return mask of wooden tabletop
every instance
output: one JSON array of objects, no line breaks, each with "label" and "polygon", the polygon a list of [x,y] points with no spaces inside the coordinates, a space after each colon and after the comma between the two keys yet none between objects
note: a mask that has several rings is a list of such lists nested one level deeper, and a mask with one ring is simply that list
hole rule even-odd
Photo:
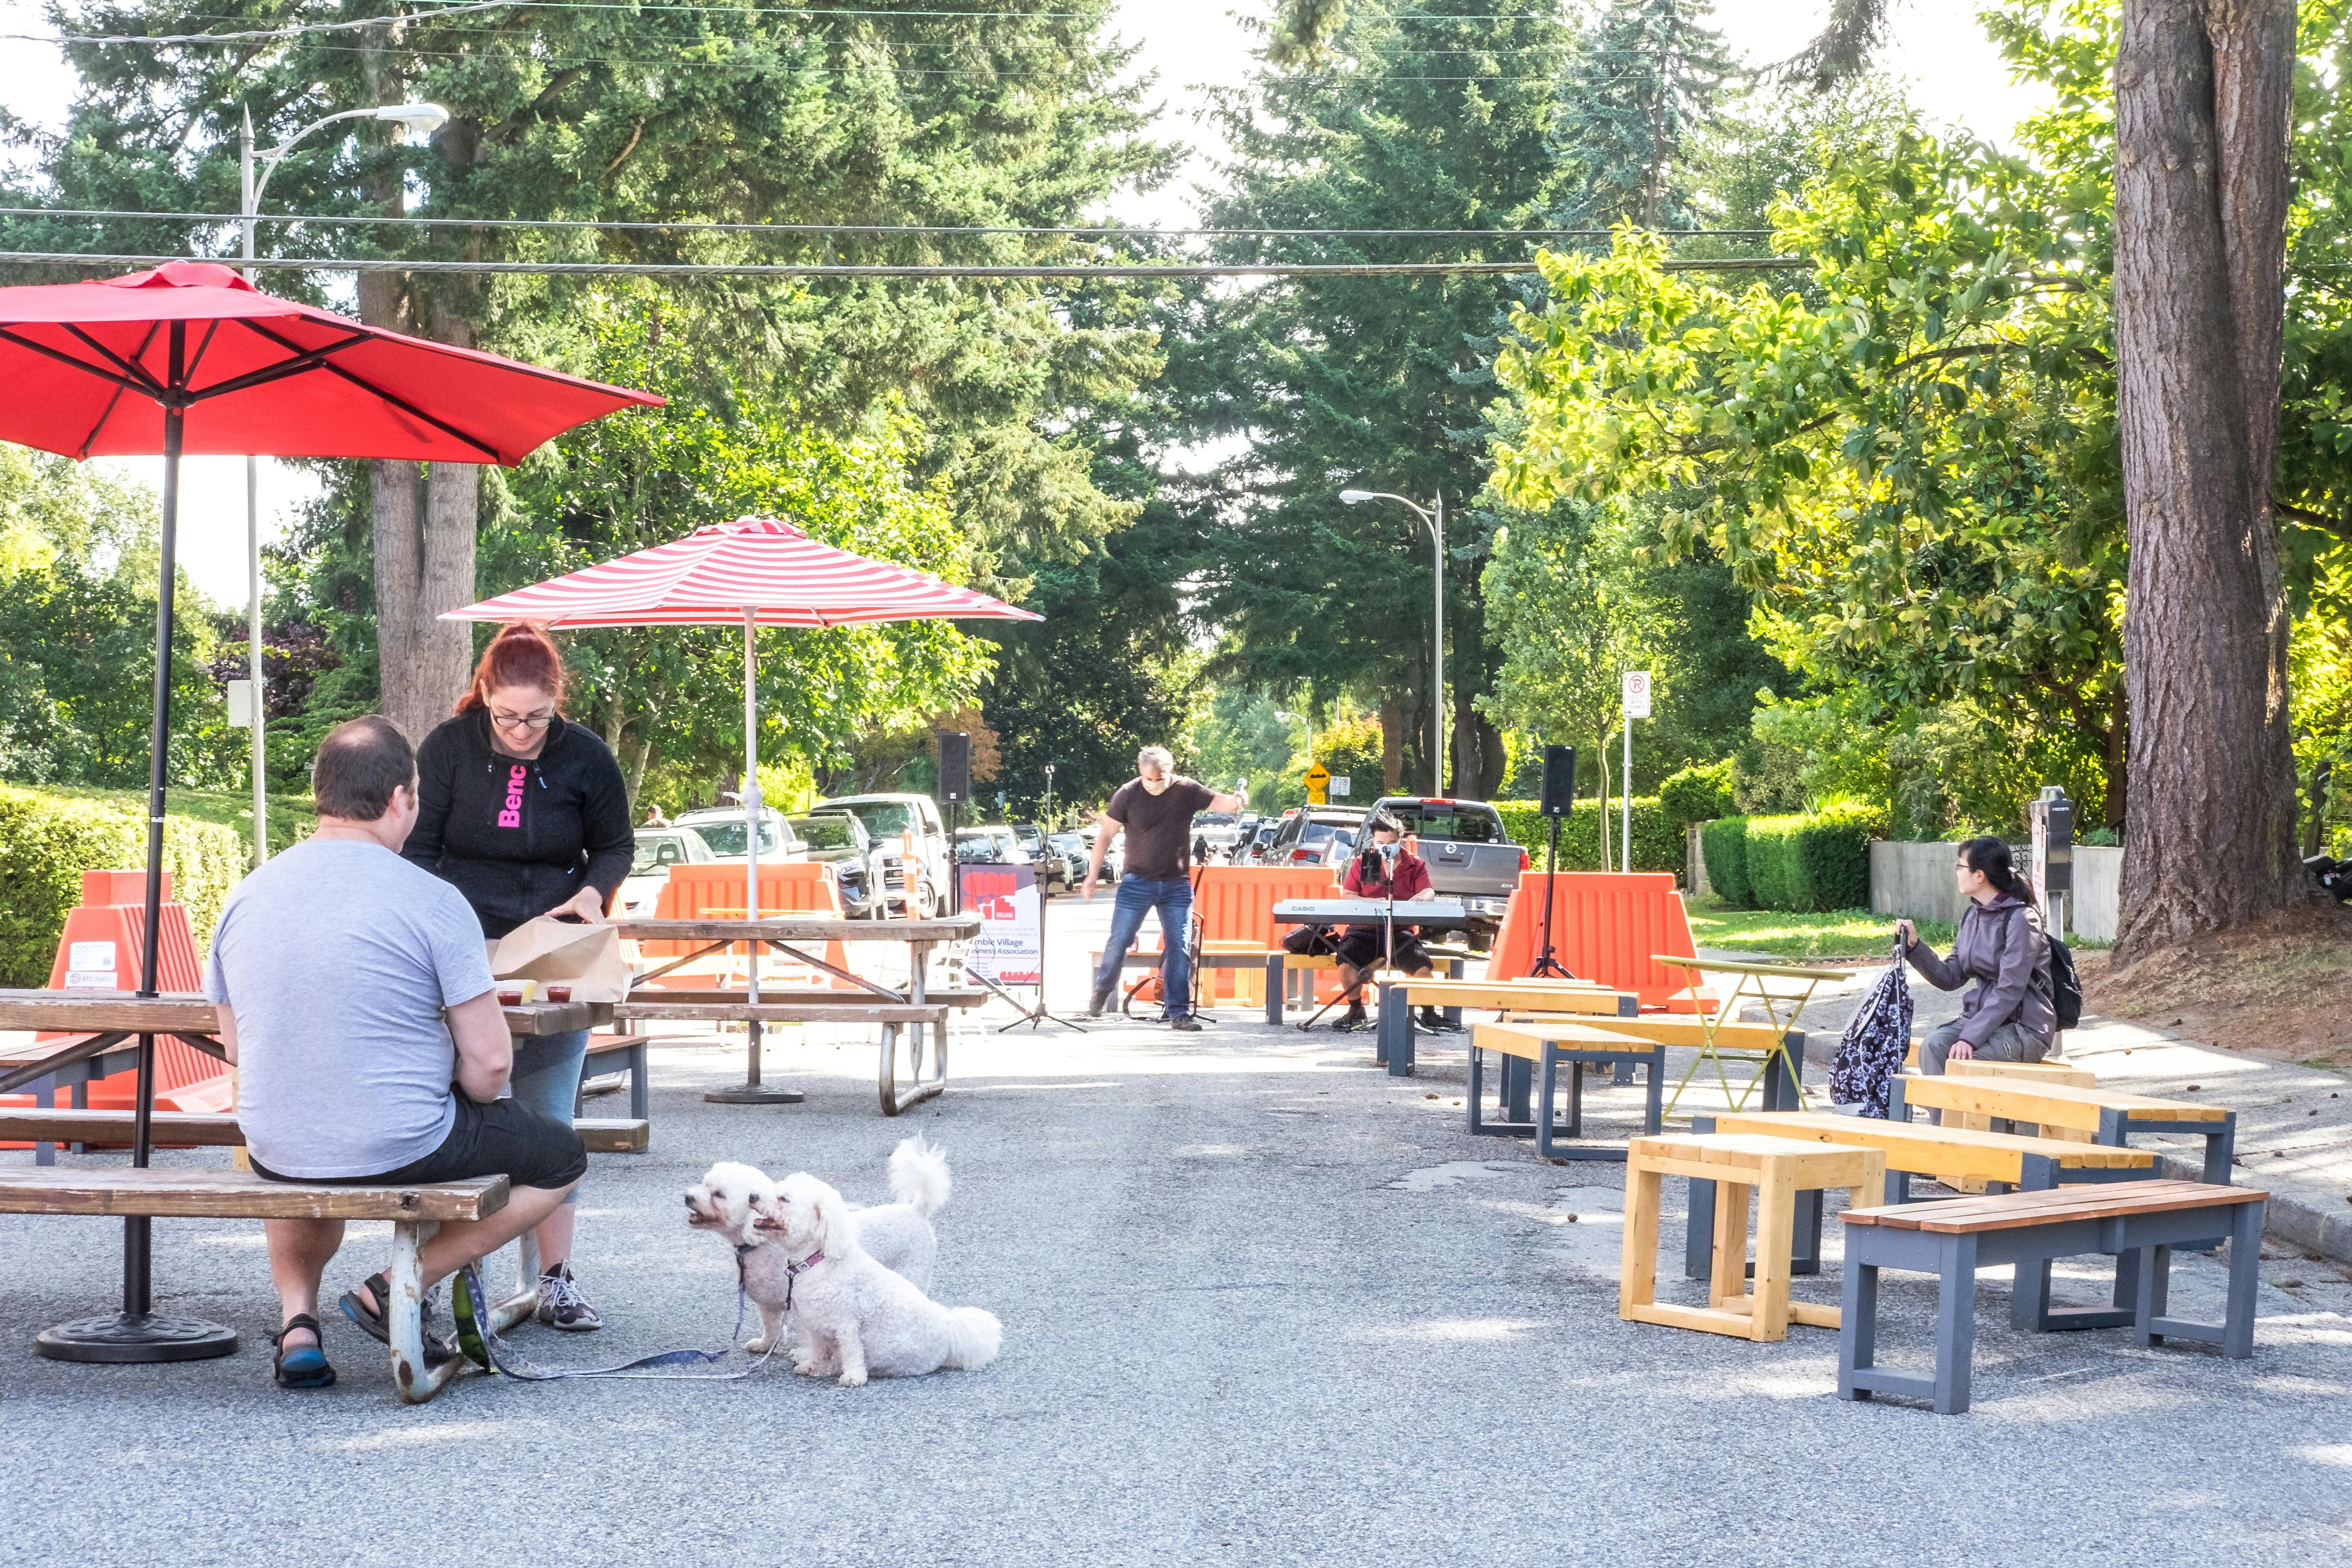
[{"label": "wooden tabletop", "polygon": [[2166,1099],[2099,1087],[2089,1088],[1995,1077],[1904,1074],[1906,1098],[1921,1106],[2038,1123],[2050,1120],[2049,1111],[2061,1106],[2087,1110],[2121,1110],[2127,1120],[2222,1122],[2231,1119],[2231,1110],[2220,1104]]},{"label": "wooden tabletop", "polygon": [[[112,1032],[213,1034],[218,1026],[215,1006],[200,994],[173,992],[149,998],[125,992],[0,989],[0,1030],[58,1031],[87,1034]],[[611,1019],[612,1003],[536,1002],[503,1009],[510,1034],[526,1037],[566,1032],[593,1027]],[[10,1060],[30,1061],[35,1055],[12,1051]]]},{"label": "wooden tabletop", "polygon": [[969,939],[978,935],[982,923],[979,915],[973,913],[925,920],[856,920],[829,916],[788,914],[762,919],[625,920],[613,923],[623,937],[638,941],[667,940],[711,942],[758,939],[801,943],[829,942],[876,942],[933,943]]}]

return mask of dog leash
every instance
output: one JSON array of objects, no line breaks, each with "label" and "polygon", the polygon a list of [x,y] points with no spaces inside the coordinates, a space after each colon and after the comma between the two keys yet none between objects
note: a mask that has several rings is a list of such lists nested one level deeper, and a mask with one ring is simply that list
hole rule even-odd
[{"label": "dog leash", "polygon": [[[477,1262],[464,1266],[450,1297],[462,1352],[485,1369],[524,1381],[553,1381],[575,1378],[604,1378],[683,1381],[735,1381],[748,1378],[761,1370],[784,1337],[781,1331],[763,1354],[749,1366],[733,1372],[694,1372],[681,1369],[726,1360],[733,1350],[677,1349],[656,1354],[611,1366],[592,1368],[552,1368],[541,1365],[518,1351],[499,1333],[488,1311],[476,1311],[475,1302],[489,1303]],[[730,1343],[739,1343],[748,1299],[739,1278],[738,1310]],[[794,1273],[821,1259],[821,1254],[791,1270]]]}]

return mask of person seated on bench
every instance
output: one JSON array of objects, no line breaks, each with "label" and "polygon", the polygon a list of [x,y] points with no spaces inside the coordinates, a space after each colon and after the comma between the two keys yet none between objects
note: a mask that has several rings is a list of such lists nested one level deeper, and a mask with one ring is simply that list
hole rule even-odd
[{"label": "person seated on bench", "polygon": [[[213,938],[205,989],[218,1009],[219,1037],[238,1072],[238,1117],[255,1174],[268,1179],[358,1186],[421,1185],[503,1175],[511,1186],[507,1206],[483,1220],[443,1224],[421,1249],[423,1280],[428,1286],[545,1221],[586,1171],[586,1149],[573,1128],[499,1097],[509,1079],[513,1052],[476,915],[457,889],[398,854],[418,813],[412,747],[388,720],[372,715],[336,727],[322,744],[312,770],[318,831],[242,881],[224,910]],[[331,1384],[316,1314],[320,1276],[344,1236],[341,1219],[268,1219],[264,1224],[273,1281],[282,1305],[276,1379],[289,1388]],[[378,1273],[341,1297],[342,1311],[374,1339],[388,1342],[386,1275]]]},{"label": "person seated on bench", "polygon": [[[1419,938],[1417,928],[1399,924],[1393,927],[1393,948],[1384,922],[1349,925],[1336,946],[1339,974],[1349,1006],[1333,1029],[1349,1032],[1369,1027],[1360,990],[1386,957],[1391,967],[1412,977],[1429,977],[1433,967]],[[1433,900],[1435,896],[1426,862],[1403,843],[1401,824],[1384,810],[1367,820],[1364,849],[1351,860],[1341,884],[1349,894],[1376,901],[1392,896],[1397,903]],[[1434,1006],[1423,1007],[1418,1020],[1421,1027],[1443,1033],[1453,1030]]]},{"label": "person seated on bench", "polygon": [[1938,989],[1951,991],[1974,979],[1959,1017],[1928,1031],[1919,1049],[1920,1071],[1940,1076],[1948,1060],[2029,1062],[2042,1060],[2053,1039],[2055,1021],[2050,948],[2030,886],[2015,871],[2006,841],[1988,835],[1960,843],[1955,874],[1959,893],[1969,901],[1957,929],[1955,949],[1948,961],[1919,941],[1911,920],[1896,923],[1907,962]]}]

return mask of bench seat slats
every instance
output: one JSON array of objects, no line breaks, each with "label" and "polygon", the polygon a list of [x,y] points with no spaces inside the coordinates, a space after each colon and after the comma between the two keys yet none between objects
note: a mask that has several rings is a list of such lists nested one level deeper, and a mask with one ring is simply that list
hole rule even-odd
[{"label": "bench seat slats", "polygon": [[2157,1156],[2150,1151],[1812,1112],[1731,1112],[1715,1117],[1717,1131],[1760,1133],[1876,1147],[1886,1154],[1889,1170],[1934,1176],[1954,1174],[2013,1184],[2022,1179],[2023,1155],[2045,1155],[2063,1170],[2145,1169],[2152,1167]]},{"label": "bench seat slats", "polygon": [[2126,1120],[2225,1122],[2231,1113],[2223,1105],[2158,1098],[2116,1091],[1987,1078],[1905,1075],[1905,1098],[1916,1106],[2098,1131],[2101,1110],[2121,1110]]},{"label": "bench seat slats", "polygon": [[2068,1220],[2110,1218],[2127,1214],[2241,1204],[2267,1196],[2253,1189],[2176,1180],[2150,1180],[2089,1188],[2070,1187],[1850,1210],[1843,1216],[1847,1223],[1946,1234],[1963,1234],[2028,1227]]},{"label": "bench seat slats", "polygon": [[[721,1004],[699,1003],[631,1002],[615,1006],[616,1017],[632,1020],[800,1022],[858,1024],[863,1023],[946,1024],[950,1009],[947,1005],[886,1002],[877,998],[870,1003],[846,999],[827,1003],[761,1003],[755,1006],[742,1000]],[[856,993],[841,993],[845,999]]]},{"label": "bench seat slats", "polygon": [[244,1172],[146,1169],[67,1170],[31,1167],[0,1174],[0,1212],[56,1215],[144,1216],[176,1218],[333,1218],[408,1221],[476,1220],[505,1207],[509,1192],[505,1176],[424,1186],[347,1186],[271,1181]]},{"label": "bench seat slats", "polygon": [[[129,1147],[132,1142],[133,1113],[124,1111],[33,1107],[0,1109],[0,1142],[77,1143],[102,1147]],[[234,1115],[209,1113],[155,1112],[151,1122],[151,1138],[155,1146],[242,1147],[247,1140]],[[643,1119],[579,1118],[572,1124],[592,1153],[635,1153],[649,1147],[649,1124]]]}]

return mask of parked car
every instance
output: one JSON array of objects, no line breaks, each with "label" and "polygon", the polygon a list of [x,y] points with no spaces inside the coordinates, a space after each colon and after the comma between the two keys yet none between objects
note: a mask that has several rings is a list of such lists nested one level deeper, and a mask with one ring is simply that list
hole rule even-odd
[{"label": "parked car", "polygon": [[695,829],[672,825],[665,828],[638,828],[635,833],[635,845],[630,871],[617,891],[615,905],[623,915],[636,918],[654,918],[661,891],[669,882],[671,865],[682,863],[709,863],[716,859],[706,841]]},{"label": "parked car", "polygon": [[1433,890],[1441,897],[1460,899],[1473,917],[1468,940],[1474,951],[1487,950],[1530,859],[1525,850],[1508,838],[1496,808],[1486,802],[1441,798],[1390,797],[1376,801],[1372,810],[1384,810],[1399,821],[1406,834],[1418,838],[1418,852],[1429,868]]},{"label": "parked car", "polygon": [[[1104,852],[1100,881],[1115,884],[1122,878],[1124,864],[1124,834],[1113,837]],[[1097,825],[1090,824],[1080,831],[1090,859],[1097,835]]]},{"label": "parked car", "polygon": [[1197,863],[1214,863],[1232,860],[1244,837],[1244,831],[1234,814],[1205,812],[1195,816],[1192,825],[1194,858]]},{"label": "parked car", "polygon": [[983,827],[958,829],[954,836],[954,857],[958,864],[994,864],[1015,863],[1014,857],[1024,853],[1016,844]]},{"label": "parked car", "polygon": [[1065,831],[1047,835],[1047,847],[1062,857],[1065,888],[1075,890],[1083,885],[1089,861],[1089,841],[1084,835],[1076,831]]},{"label": "parked car", "polygon": [[1070,875],[1062,856],[1050,847],[1044,831],[1034,823],[1021,822],[1009,824],[1011,832],[1037,869],[1037,877],[1042,891],[1049,894],[1057,882],[1066,890],[1076,885],[1079,877]]},{"label": "parked car", "polygon": [[[906,792],[844,797],[819,802],[816,810],[845,810],[857,817],[883,852],[887,894],[890,905],[921,918],[930,918],[947,908],[950,844],[937,805],[929,796]],[[909,864],[901,836],[910,831],[914,837],[914,857]]]},{"label": "parked car", "polygon": [[1255,830],[1252,837],[1242,848],[1235,857],[1237,862],[1254,865],[1265,863],[1266,852],[1279,830],[1279,822],[1265,820]]},{"label": "parked car", "polygon": [[871,918],[882,913],[879,902],[887,879],[881,851],[858,818],[848,811],[821,811],[786,819],[792,831],[807,847],[807,858],[832,865],[845,912],[853,918]]},{"label": "parked car", "polygon": [[[746,857],[746,827],[744,811],[739,807],[714,807],[683,812],[673,825],[690,828],[701,835],[717,862],[742,862]],[[761,818],[760,853],[763,862],[806,859],[806,847],[794,839],[782,813],[763,808]]]},{"label": "parked car", "polygon": [[1310,806],[1286,818],[1267,849],[1264,864],[1282,866],[1325,865],[1338,866],[1344,862],[1367,812],[1360,809]]}]

